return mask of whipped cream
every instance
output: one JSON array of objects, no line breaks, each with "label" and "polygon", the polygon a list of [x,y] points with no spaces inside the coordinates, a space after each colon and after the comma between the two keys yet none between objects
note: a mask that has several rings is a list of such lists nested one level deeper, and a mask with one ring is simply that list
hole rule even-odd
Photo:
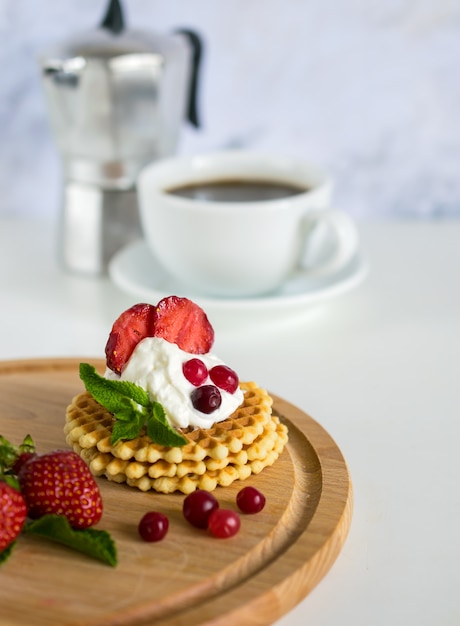
[{"label": "whipped cream", "polygon": [[[243,401],[243,393],[239,387],[233,394],[219,388],[222,399],[221,406],[208,415],[195,409],[191,400],[191,393],[197,388],[185,378],[182,370],[183,364],[193,358],[199,358],[206,366],[208,371],[216,365],[226,364],[212,353],[194,355],[183,351],[175,344],[158,337],[147,337],[140,341],[134,350],[122,373],[118,375],[108,368],[105,373],[106,378],[129,381],[142,387],[147,391],[152,401],[156,401],[161,404],[171,425],[180,428],[194,427],[209,428],[215,423],[227,419]],[[201,384],[213,384],[209,378]]]}]

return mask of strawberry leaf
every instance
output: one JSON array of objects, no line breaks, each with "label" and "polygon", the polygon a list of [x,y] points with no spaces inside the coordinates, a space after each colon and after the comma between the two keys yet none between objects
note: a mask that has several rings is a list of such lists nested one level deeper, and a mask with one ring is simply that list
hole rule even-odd
[{"label": "strawberry leaf", "polygon": [[35,445],[33,440],[30,434],[27,434],[24,438],[22,442],[19,447],[19,452],[20,454],[25,453],[31,453],[35,452]]},{"label": "strawberry leaf", "polygon": [[115,543],[107,531],[92,528],[80,529],[76,530],[71,527],[67,519],[63,516],[51,514],[52,515],[46,515],[26,525],[25,529],[28,534],[37,535],[62,544],[87,555],[113,567],[117,565],[117,552]]},{"label": "strawberry leaf", "polygon": [[18,479],[13,474],[9,473],[5,473],[1,476],[1,480],[8,484],[11,487],[17,490],[18,491],[20,491],[20,485]]},{"label": "strawberry leaf", "polygon": [[4,551],[0,551],[0,565],[7,561],[7,560],[10,556],[13,549],[16,543],[16,541],[12,541],[7,547],[2,550]]},{"label": "strawberry leaf", "polygon": [[2,435],[0,435],[0,464],[3,469],[7,469],[11,468],[14,463],[19,455],[19,448],[13,444],[7,439]]},{"label": "strawberry leaf", "polygon": [[23,456],[35,451],[34,443],[30,435],[27,435],[19,446],[14,445],[2,435],[0,435],[0,480],[3,480],[19,491],[19,484],[16,478],[18,471],[18,464]]},{"label": "strawberry leaf", "polygon": [[35,448],[34,443],[30,435],[26,435],[22,443],[18,446],[14,445],[2,435],[0,435],[0,465],[5,470],[11,469],[18,457],[23,453],[34,452]]}]

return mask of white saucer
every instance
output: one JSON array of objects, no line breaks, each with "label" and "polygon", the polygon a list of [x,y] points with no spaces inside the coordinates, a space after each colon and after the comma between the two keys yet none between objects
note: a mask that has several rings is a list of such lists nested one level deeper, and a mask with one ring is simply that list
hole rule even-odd
[{"label": "white saucer", "polygon": [[186,285],[171,277],[160,265],[149,249],[144,240],[138,240],[119,251],[112,259],[109,265],[109,276],[120,289],[139,300],[156,304],[162,298],[169,295],[185,296],[191,298],[204,309],[212,323],[218,321],[229,321],[233,323],[244,323],[252,319],[265,320],[269,317],[283,317],[302,312],[319,303],[342,294],[357,286],[367,274],[367,265],[359,254],[344,268],[335,274],[325,277],[312,279],[307,272],[297,274],[276,291],[268,295],[250,298],[221,298],[206,296],[196,293]]}]

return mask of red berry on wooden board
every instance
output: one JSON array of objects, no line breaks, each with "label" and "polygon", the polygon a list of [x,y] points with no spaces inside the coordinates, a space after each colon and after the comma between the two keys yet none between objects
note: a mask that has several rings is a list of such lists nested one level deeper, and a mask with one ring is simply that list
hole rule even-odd
[{"label": "red berry on wooden board", "polygon": [[151,511],[145,514],[139,522],[138,529],[139,534],[144,541],[149,542],[156,542],[162,540],[168,532],[169,526],[169,520],[165,515],[159,512]]},{"label": "red berry on wooden board", "polygon": [[240,528],[240,524],[241,524],[239,515],[235,511],[226,509],[220,509],[220,508],[213,511],[209,517],[208,523],[208,527],[213,536],[220,538],[228,538],[237,534]]},{"label": "red berry on wooden board", "polygon": [[219,507],[218,501],[212,493],[204,490],[196,490],[185,497],[183,504],[183,514],[185,519],[193,526],[204,529],[208,527],[208,519],[212,512]]},{"label": "red berry on wooden board", "polygon": [[264,495],[257,489],[251,486],[246,486],[239,491],[236,498],[236,502],[239,509],[243,512],[249,514],[254,514],[260,512],[264,508],[266,500]]}]

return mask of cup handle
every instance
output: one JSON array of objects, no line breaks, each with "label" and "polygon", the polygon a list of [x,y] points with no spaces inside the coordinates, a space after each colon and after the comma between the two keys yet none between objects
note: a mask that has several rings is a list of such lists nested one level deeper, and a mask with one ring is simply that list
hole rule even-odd
[{"label": "cup handle", "polygon": [[[303,270],[307,270],[310,277],[322,277],[338,271],[350,262],[358,250],[359,237],[355,222],[343,211],[330,209],[307,213],[304,220],[304,251],[301,258],[300,265]],[[326,228],[332,236],[334,247],[324,259],[317,260],[320,251],[325,245],[325,237],[324,228]]]}]

